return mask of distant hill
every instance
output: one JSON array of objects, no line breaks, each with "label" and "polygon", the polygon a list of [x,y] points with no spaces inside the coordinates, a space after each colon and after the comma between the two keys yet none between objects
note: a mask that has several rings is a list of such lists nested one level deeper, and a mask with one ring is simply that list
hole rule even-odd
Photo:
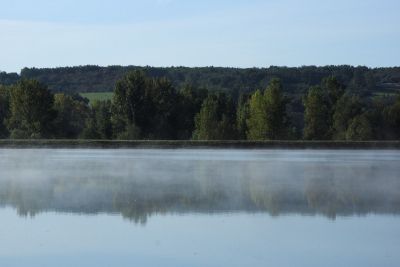
[{"label": "distant hill", "polygon": [[96,66],[86,66],[51,68],[24,68],[19,75],[15,73],[0,73],[0,84],[13,84],[21,78],[36,79],[48,85],[51,90],[58,92],[80,93],[91,92],[109,92],[113,90],[115,82],[129,71],[139,69],[144,71],[150,76],[164,76],[170,79],[178,89],[187,84],[211,90],[224,91],[236,96],[242,93],[265,88],[271,78],[280,78],[287,93],[296,95],[303,94],[308,87],[319,84],[323,78],[332,75],[336,76],[348,89],[363,95],[393,94],[400,92],[400,67],[382,68],[352,67],[344,64],[343,66],[330,66],[318,67],[314,66],[292,67],[247,68],[199,67],[195,68],[181,67],[171,67],[163,68],[159,67],[117,66],[102,67]]}]

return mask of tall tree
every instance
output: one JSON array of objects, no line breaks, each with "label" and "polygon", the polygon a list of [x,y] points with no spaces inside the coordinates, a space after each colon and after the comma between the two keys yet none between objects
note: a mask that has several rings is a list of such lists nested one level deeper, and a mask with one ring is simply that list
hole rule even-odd
[{"label": "tall tree", "polygon": [[76,138],[80,135],[84,128],[86,119],[90,116],[90,109],[86,102],[85,102],[80,99],[76,99],[72,96],[63,94],[55,94],[54,99],[54,107],[57,112],[57,116],[55,120],[56,136],[58,138]]},{"label": "tall tree", "polygon": [[343,86],[338,80],[335,76],[331,76],[324,78],[321,83],[321,87],[324,92],[326,92],[327,96],[328,107],[333,110],[334,109],[337,102],[343,95],[345,91]]},{"label": "tall tree", "polygon": [[[96,101],[92,104],[91,113],[89,117],[87,118],[85,127],[82,133],[81,137],[85,139],[111,139],[112,137],[111,109],[111,101],[108,100],[104,101]],[[128,137],[123,139],[129,139]]]},{"label": "tall tree", "polygon": [[393,133],[393,138],[399,139],[400,137],[400,93],[397,97],[396,102],[391,106],[385,109],[385,115],[386,119],[388,122]]},{"label": "tall tree", "polygon": [[117,82],[114,90],[112,110],[112,120],[114,132],[116,138],[140,138],[139,133],[146,134],[148,130],[149,119],[148,117],[146,89],[148,86],[148,81],[142,71],[135,71],[129,73]]},{"label": "tall tree", "polygon": [[8,119],[10,112],[9,113],[10,103],[10,92],[9,87],[4,86],[0,85],[0,138],[5,138],[9,136],[9,132],[6,126],[6,120]]},{"label": "tall tree", "polygon": [[249,95],[247,94],[241,94],[238,101],[237,113],[236,117],[237,117],[238,137],[239,139],[244,140],[246,139],[246,134],[248,130],[247,121],[249,118]]},{"label": "tall tree", "polygon": [[178,109],[175,115],[175,119],[178,123],[177,128],[177,139],[191,139],[195,126],[195,116],[200,110],[203,102],[208,95],[208,91],[204,89],[199,89],[189,85],[186,85],[179,93],[178,97],[178,101],[176,101],[175,105],[178,105]]},{"label": "tall tree", "polygon": [[54,97],[52,93],[48,90],[46,86],[34,80],[23,80],[11,88],[10,95],[10,117],[8,123],[12,138],[48,138],[54,136],[54,120],[56,116],[56,112],[53,107]]},{"label": "tall tree", "polygon": [[267,127],[266,123],[267,119],[266,106],[265,99],[263,93],[258,89],[251,97],[249,103],[249,117],[247,121],[247,125],[248,129],[247,134],[247,139],[252,140],[264,140],[267,135]]},{"label": "tall tree", "polygon": [[286,139],[288,135],[288,118],[286,112],[286,107],[287,101],[282,93],[282,87],[280,81],[277,79],[272,79],[263,95],[260,90],[255,92],[250,99],[249,106],[249,118],[247,121],[248,130],[247,135],[248,139],[253,140],[269,140]]},{"label": "tall tree", "polygon": [[282,85],[278,79],[272,79],[264,94],[266,106],[267,120],[266,122],[267,126],[267,139],[273,140],[286,139],[288,135],[288,118],[286,112],[287,99],[283,96],[282,89]]},{"label": "tall tree", "polygon": [[193,140],[229,140],[236,139],[237,135],[236,128],[236,123],[235,110],[234,105],[232,99],[228,97],[224,94],[218,94],[216,95],[209,95],[204,101],[201,108],[200,112],[196,115],[195,120],[195,129],[193,133]]},{"label": "tall tree", "polygon": [[363,114],[363,107],[360,98],[356,96],[347,95],[343,95],[337,103],[333,117],[333,135],[334,139],[339,140],[346,140],[346,133],[353,119],[357,116]]},{"label": "tall tree", "polygon": [[151,85],[148,90],[148,99],[147,103],[149,108],[148,119],[150,123],[149,138],[154,139],[177,139],[177,131],[178,123],[176,120],[177,111],[177,107],[179,107],[179,103],[177,103],[180,99],[175,89],[172,84],[168,79],[164,78],[156,78],[151,81]]},{"label": "tall tree", "polygon": [[330,127],[329,123],[330,119],[330,112],[328,107],[326,103],[324,93],[320,87],[311,87],[303,101],[305,106],[304,119],[305,124],[304,129],[304,139],[311,140],[326,140],[330,139]]},{"label": "tall tree", "polygon": [[371,140],[373,136],[373,133],[371,125],[369,120],[366,114],[365,113],[356,116],[352,118],[347,129],[346,134],[346,140],[359,141]]}]

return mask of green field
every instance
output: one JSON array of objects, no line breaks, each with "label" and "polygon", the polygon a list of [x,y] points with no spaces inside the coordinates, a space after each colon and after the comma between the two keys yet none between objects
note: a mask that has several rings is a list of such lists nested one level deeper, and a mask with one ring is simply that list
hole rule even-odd
[{"label": "green field", "polygon": [[112,100],[113,92],[94,92],[92,93],[80,93],[80,95],[88,99],[89,99],[90,103],[92,103],[96,101]]}]

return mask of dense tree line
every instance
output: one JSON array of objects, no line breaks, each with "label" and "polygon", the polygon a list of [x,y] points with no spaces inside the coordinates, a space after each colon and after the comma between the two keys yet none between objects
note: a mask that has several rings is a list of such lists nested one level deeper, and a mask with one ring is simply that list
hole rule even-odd
[{"label": "dense tree line", "polygon": [[277,78],[271,79],[265,89],[242,94],[236,98],[234,94],[204,90],[190,84],[178,90],[169,79],[149,76],[142,71],[138,70],[128,73],[116,82],[112,101],[99,101],[92,103],[77,94],[54,93],[45,85],[35,80],[23,79],[13,85],[0,87],[0,137],[19,139],[39,138],[88,139],[153,139],[164,140],[168,139],[221,140],[247,139],[252,140],[274,140],[295,139],[318,140],[392,140],[400,138],[400,97],[386,96],[365,98],[356,93],[334,76],[325,77],[320,84],[312,86],[302,95],[301,108],[296,98],[286,93],[284,84]]},{"label": "dense tree line", "polygon": [[400,88],[400,67],[386,68],[372,68],[343,65],[344,66],[330,66],[318,67],[314,66],[290,67],[250,68],[246,69],[214,67],[191,68],[183,67],[174,67],[164,68],[129,66],[125,67],[119,66],[100,67],[96,66],[87,66],[39,69],[35,68],[23,68],[21,74],[0,72],[0,84],[12,85],[20,78],[37,80],[49,86],[52,91],[68,93],[99,92],[112,91],[116,82],[129,72],[135,70],[140,70],[150,77],[165,77],[172,81],[174,87],[180,90],[189,84],[199,88],[206,88],[211,91],[220,91],[230,94],[236,99],[243,93],[249,93],[258,88],[265,88],[272,78],[279,78],[286,93],[299,96],[305,93],[309,87],[319,85],[324,77],[334,76],[352,92],[362,95],[372,95],[382,93],[390,93],[397,92]]}]

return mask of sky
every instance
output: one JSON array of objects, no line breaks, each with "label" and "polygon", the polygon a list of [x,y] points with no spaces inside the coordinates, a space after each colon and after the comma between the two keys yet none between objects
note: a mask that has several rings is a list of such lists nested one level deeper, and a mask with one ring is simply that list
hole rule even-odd
[{"label": "sky", "polygon": [[18,72],[25,67],[50,67],[88,65],[195,66],[264,67],[272,66],[333,65],[347,64],[374,67],[400,66],[400,0],[214,0],[20,0],[0,0],[0,71]]}]

